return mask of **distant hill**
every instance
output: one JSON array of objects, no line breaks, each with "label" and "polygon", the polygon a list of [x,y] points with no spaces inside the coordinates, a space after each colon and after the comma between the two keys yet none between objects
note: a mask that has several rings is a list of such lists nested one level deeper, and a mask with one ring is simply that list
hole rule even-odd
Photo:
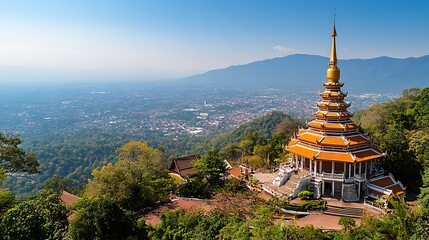
[{"label": "distant hill", "polygon": [[[205,73],[184,78],[180,82],[195,86],[218,87],[237,87],[241,86],[254,87],[269,87],[291,89],[297,89],[316,90],[321,89],[321,82],[326,80],[326,70],[328,66],[329,59],[321,56],[311,55],[296,54],[284,57],[265,60],[237,66],[233,66],[223,69],[213,70]],[[429,85],[429,55],[416,58],[399,59],[387,57],[381,57],[370,59],[361,59],[339,60],[339,67],[341,71],[341,81],[346,83],[345,90],[360,92],[376,92],[399,93],[404,89],[414,87],[423,87]]]},{"label": "distant hill", "polygon": [[256,136],[260,137],[271,138],[276,128],[280,123],[286,119],[290,120],[291,122],[295,120],[288,115],[277,111],[275,111],[268,114],[241,125],[237,128],[229,131],[223,134],[213,136],[209,140],[209,145],[214,146],[219,149],[223,148],[229,144],[239,144],[241,140],[245,139],[247,134],[252,133],[256,133]]}]

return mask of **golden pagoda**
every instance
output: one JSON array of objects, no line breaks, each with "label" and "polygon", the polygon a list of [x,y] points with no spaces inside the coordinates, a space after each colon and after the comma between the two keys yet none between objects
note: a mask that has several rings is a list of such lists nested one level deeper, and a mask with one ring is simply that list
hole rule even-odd
[{"label": "golden pagoda", "polygon": [[[327,81],[323,83],[324,91],[318,95],[322,98],[317,104],[318,111],[313,114],[315,119],[307,123],[307,129],[301,129],[291,140],[285,150],[294,154],[290,164],[315,186],[315,193],[316,197],[325,196],[338,197],[346,201],[358,201],[363,194],[370,194],[375,198],[382,196],[404,192],[405,188],[389,174],[393,183],[385,186],[378,186],[371,183],[371,177],[379,177],[372,182],[384,179],[385,175],[379,172],[374,163],[385,155],[377,150],[368,136],[358,131],[360,127],[350,118],[354,115],[347,110],[351,104],[343,100],[348,96],[341,89],[345,83],[339,82],[340,77],[336,49],[336,30],[335,21],[331,32],[332,44],[329,65],[327,72]],[[398,191],[389,190],[390,186]],[[379,176],[374,176],[377,172]],[[400,185],[400,189],[396,186]]]}]

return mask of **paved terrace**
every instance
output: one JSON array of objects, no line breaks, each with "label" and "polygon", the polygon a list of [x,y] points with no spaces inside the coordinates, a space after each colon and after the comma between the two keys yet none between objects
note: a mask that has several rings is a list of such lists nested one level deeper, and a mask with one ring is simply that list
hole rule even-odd
[{"label": "paved terrace", "polygon": [[273,172],[275,173],[256,173],[252,174],[252,177],[258,180],[259,182],[257,183],[262,184],[271,189],[283,195],[285,195],[287,196],[290,192],[284,185],[279,187],[274,185],[273,186],[273,182],[278,175],[278,172]]}]

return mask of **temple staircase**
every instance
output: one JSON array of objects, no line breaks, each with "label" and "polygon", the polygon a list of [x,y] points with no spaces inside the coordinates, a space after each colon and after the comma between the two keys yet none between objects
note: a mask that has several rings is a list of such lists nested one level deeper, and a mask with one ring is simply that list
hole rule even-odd
[{"label": "temple staircase", "polygon": [[325,211],[324,210],[324,214],[339,216],[343,216],[355,218],[360,218],[363,216],[364,210],[365,209],[358,208],[346,207],[342,207],[338,206],[328,205]]},{"label": "temple staircase", "polygon": [[300,180],[307,176],[308,172],[306,171],[299,171],[298,174],[293,174],[289,179],[282,187],[287,189],[287,195],[290,196],[295,195],[293,194],[297,192],[297,189],[299,193],[298,187],[299,188],[301,188],[300,183],[301,185]]}]

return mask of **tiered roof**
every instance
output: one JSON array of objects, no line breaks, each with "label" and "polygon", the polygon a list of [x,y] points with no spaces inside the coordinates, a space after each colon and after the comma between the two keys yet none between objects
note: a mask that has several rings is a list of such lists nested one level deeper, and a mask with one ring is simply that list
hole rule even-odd
[{"label": "tiered roof", "polygon": [[339,83],[340,71],[337,65],[336,46],[335,38],[337,35],[334,23],[332,34],[332,47],[329,66],[327,73],[327,82],[322,83],[325,89],[319,96],[323,99],[317,103],[318,111],[312,114],[316,118],[307,124],[308,129],[300,129],[298,133],[290,142],[286,150],[295,154],[300,155],[313,160],[323,160],[343,162],[360,162],[379,158],[383,156],[373,145],[371,141],[366,135],[359,132],[359,126],[351,120],[352,114],[347,110],[351,104],[343,100],[348,96],[341,89],[345,83]]},{"label": "tiered roof", "polygon": [[393,175],[389,174],[389,175],[377,177],[370,180],[367,186],[368,188],[368,192],[373,195],[378,197],[379,198],[383,198],[387,199],[393,195],[404,195],[406,190],[406,189],[405,185],[404,187],[401,182],[394,179]]}]

